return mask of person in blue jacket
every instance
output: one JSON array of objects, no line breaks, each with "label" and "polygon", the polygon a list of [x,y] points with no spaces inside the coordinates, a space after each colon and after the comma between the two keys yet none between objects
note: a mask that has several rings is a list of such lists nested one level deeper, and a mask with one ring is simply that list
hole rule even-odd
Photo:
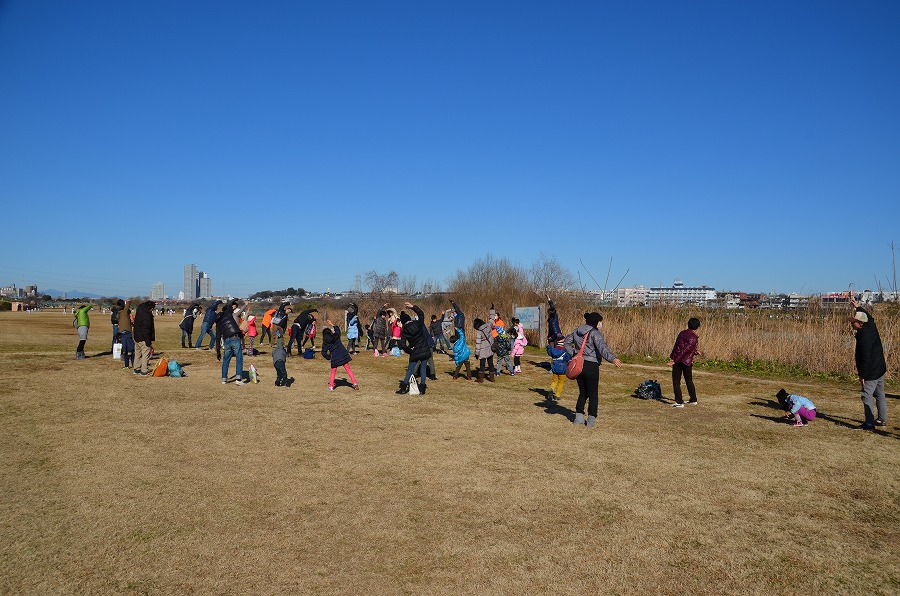
[{"label": "person in blue jacket", "polygon": [[466,372],[466,380],[472,379],[469,361],[471,351],[466,342],[463,329],[458,327],[455,331],[456,338],[453,345],[453,358],[456,365],[456,368],[453,374],[453,380],[457,379],[462,366],[465,366]]},{"label": "person in blue jacket", "polygon": [[217,300],[206,308],[205,314],[202,322],[200,334],[194,347],[199,350],[205,335],[209,334],[210,337],[209,350],[214,349],[217,338],[213,331],[217,318],[217,312],[218,306],[222,304],[222,300]]},{"label": "person in blue jacket", "polygon": [[794,420],[794,426],[805,426],[816,417],[816,407],[812,401],[800,395],[788,393],[785,389],[781,388],[776,396],[780,404],[787,413],[785,417]]},{"label": "person in blue jacket", "polygon": [[566,378],[566,372],[568,363],[572,357],[564,347],[564,339],[560,339],[550,344],[546,347],[547,354],[551,357],[551,372],[553,376],[551,382],[549,391],[547,395],[547,400],[552,401],[558,401],[561,396],[562,391]]}]

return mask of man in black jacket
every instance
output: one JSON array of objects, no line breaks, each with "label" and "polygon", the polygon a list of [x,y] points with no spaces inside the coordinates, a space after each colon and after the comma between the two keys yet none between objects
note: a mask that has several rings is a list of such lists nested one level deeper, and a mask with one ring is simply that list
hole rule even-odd
[{"label": "man in black jacket", "polygon": [[140,304],[136,309],[133,327],[133,337],[136,351],[134,362],[134,374],[145,376],[149,374],[148,367],[148,363],[152,348],[152,342],[155,341],[155,326],[153,313],[155,308],[155,301],[147,301]]},{"label": "man in black jacket", "polygon": [[317,308],[302,310],[295,319],[292,326],[292,331],[291,338],[288,344],[287,349],[288,355],[291,355],[293,343],[297,341],[298,355],[301,354],[301,344],[303,341],[303,336],[311,320],[311,313],[318,312]]},{"label": "man in black jacket", "polygon": [[[221,338],[222,342],[216,341],[216,350],[217,360],[222,360],[222,384],[228,383],[228,371],[232,356],[236,357],[236,386],[245,384],[242,377],[243,367],[242,333],[234,317],[234,310],[237,302],[233,300],[228,302],[217,316],[215,321],[217,338]],[[222,359],[221,348],[224,343],[225,358]]]},{"label": "man in black jacket", "polygon": [[[884,426],[887,420],[886,399],[884,388],[885,375],[887,371],[882,342],[873,317],[868,311],[858,305],[856,300],[849,300],[856,311],[850,319],[851,325],[855,332],[856,343],[855,352],[855,360],[861,386],[861,398],[864,405],[865,422],[858,428],[869,430],[873,429],[877,426]],[[874,415],[877,401],[877,417]]]}]

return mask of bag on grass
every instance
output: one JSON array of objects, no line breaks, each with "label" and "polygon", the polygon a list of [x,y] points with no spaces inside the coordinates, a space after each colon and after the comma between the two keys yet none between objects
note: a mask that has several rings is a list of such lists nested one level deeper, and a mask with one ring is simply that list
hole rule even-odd
[{"label": "bag on grass", "polygon": [[584,337],[580,348],[578,352],[567,365],[566,372],[566,377],[570,379],[576,379],[582,372],[584,360],[583,359],[583,353],[586,342],[590,334],[590,330]]},{"label": "bag on grass", "polygon": [[420,393],[416,379],[414,374],[409,377],[409,395],[419,395]]},{"label": "bag on grass", "polygon": [[174,359],[168,362],[168,375],[172,377],[185,377],[187,376],[180,364]]},{"label": "bag on grass", "polygon": [[303,358],[306,359],[313,359],[315,356],[315,351],[311,348],[305,348],[303,352]]},{"label": "bag on grass", "polygon": [[113,346],[112,355],[113,359],[121,360],[122,348],[122,343],[114,343]]},{"label": "bag on grass", "polygon": [[634,396],[646,400],[652,399],[661,401],[662,397],[661,387],[656,380],[646,380],[640,384],[634,393]]},{"label": "bag on grass", "polygon": [[160,358],[159,361],[152,374],[153,377],[163,377],[168,376],[169,369],[168,368],[168,360],[165,358]]},{"label": "bag on grass", "polygon": [[401,354],[399,347],[395,346],[391,348],[389,352],[391,356],[398,356],[398,358]]}]

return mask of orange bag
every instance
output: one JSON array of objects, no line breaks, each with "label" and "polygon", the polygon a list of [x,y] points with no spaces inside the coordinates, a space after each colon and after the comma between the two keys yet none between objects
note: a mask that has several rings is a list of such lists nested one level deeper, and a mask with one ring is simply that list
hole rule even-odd
[{"label": "orange bag", "polygon": [[168,362],[166,358],[160,358],[159,362],[155,368],[152,375],[154,377],[163,377],[168,376]]}]

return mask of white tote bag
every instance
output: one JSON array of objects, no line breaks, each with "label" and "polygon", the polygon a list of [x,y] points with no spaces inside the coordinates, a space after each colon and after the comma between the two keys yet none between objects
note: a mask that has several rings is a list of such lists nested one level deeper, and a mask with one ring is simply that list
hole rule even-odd
[{"label": "white tote bag", "polygon": [[409,379],[409,395],[419,395],[420,393],[416,379],[414,373]]},{"label": "white tote bag", "polygon": [[113,346],[112,354],[113,358],[117,360],[121,360],[122,347],[122,343],[114,343]]}]

